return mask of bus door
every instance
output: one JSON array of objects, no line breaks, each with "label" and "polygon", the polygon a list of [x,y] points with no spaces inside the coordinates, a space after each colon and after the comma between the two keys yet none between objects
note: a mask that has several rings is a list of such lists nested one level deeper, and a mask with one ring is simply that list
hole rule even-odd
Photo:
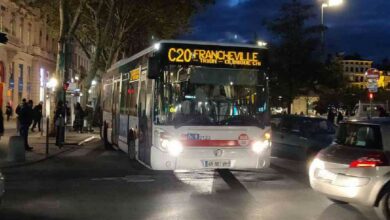
[{"label": "bus door", "polygon": [[112,143],[118,145],[120,120],[120,86],[121,82],[119,79],[118,81],[114,81],[113,89],[113,93],[112,108],[113,108],[112,115]]},{"label": "bus door", "polygon": [[[140,83],[138,109],[139,129],[140,133],[139,140],[138,159],[149,165],[150,165],[150,156],[152,141],[152,122],[151,118],[152,106],[152,80],[150,80],[146,79],[142,79]],[[146,76],[146,72],[141,75]]]}]

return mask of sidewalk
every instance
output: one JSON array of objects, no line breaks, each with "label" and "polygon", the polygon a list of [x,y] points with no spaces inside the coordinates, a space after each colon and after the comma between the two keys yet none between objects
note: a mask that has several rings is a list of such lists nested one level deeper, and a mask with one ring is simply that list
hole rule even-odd
[{"label": "sidewalk", "polygon": [[16,120],[14,119],[7,122],[6,120],[4,123],[4,127],[5,131],[3,136],[0,139],[0,168],[14,167],[26,165],[38,162],[57,155],[67,151],[71,151],[80,147],[79,144],[81,144],[86,140],[90,141],[95,138],[99,138],[99,132],[87,133],[66,132],[66,138],[65,140],[66,144],[61,148],[55,145],[55,137],[49,137],[49,144],[48,148],[50,154],[46,155],[46,140],[45,131],[42,136],[42,134],[35,129],[35,132],[29,132],[29,145],[34,149],[31,151],[26,151],[26,162],[10,162],[7,157],[8,155],[9,147],[8,143],[11,136],[17,135],[16,128]]}]

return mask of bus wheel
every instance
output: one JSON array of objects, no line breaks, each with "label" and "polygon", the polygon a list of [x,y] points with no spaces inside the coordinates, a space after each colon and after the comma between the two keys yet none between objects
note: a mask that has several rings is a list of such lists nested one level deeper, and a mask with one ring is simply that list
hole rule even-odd
[{"label": "bus wheel", "polygon": [[[130,160],[134,160],[135,158],[135,142],[134,138],[130,137],[128,140],[128,155]],[[130,134],[129,136],[131,136]]]},{"label": "bus wheel", "polygon": [[106,150],[111,150],[112,148],[111,144],[108,141],[107,135],[108,131],[108,127],[106,122],[104,122],[103,131],[103,139],[104,145]]}]

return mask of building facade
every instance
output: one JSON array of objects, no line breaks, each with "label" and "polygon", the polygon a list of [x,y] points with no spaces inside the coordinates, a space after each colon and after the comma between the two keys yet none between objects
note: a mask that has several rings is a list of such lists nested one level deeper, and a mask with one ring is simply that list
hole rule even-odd
[{"label": "building facade", "polygon": [[365,72],[370,68],[372,67],[372,65],[373,61],[365,60],[340,60],[343,70],[344,75],[348,80],[348,85],[352,87],[353,86],[358,87],[363,89],[366,88]]},{"label": "building facade", "polygon": [[57,45],[56,37],[50,34],[48,28],[46,21],[46,17],[41,14],[37,10],[33,10],[22,5],[18,5],[8,0],[0,0],[0,32],[6,33],[8,40],[7,44],[0,44],[0,104],[4,112],[5,105],[9,102],[15,110],[17,105],[24,98],[33,100],[35,104],[45,99],[46,80],[55,72]]}]

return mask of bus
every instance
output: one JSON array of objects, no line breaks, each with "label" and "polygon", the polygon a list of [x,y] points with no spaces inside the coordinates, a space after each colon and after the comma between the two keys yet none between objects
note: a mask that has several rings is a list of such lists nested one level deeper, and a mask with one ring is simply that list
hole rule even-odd
[{"label": "bus", "polygon": [[154,170],[228,169],[258,169],[268,167],[270,163],[271,131],[270,127],[269,100],[267,68],[267,48],[244,44],[228,44],[204,42],[165,40],[157,43],[129,58],[121,60],[111,66],[102,78],[102,97],[103,117],[102,138],[105,144],[124,151],[129,157]]}]

